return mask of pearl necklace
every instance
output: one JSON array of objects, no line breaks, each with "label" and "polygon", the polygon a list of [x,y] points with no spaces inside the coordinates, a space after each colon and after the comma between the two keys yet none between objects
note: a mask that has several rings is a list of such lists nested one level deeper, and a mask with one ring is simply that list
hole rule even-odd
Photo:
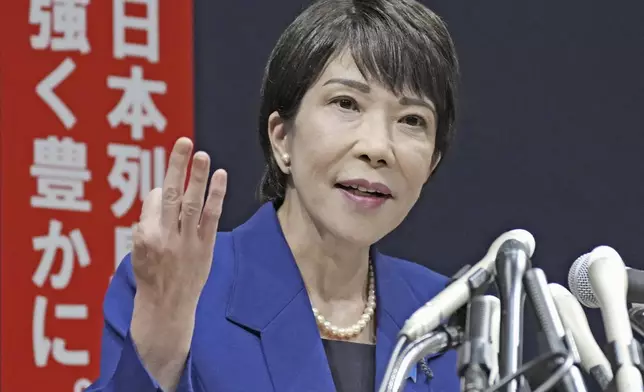
[{"label": "pearl necklace", "polygon": [[353,325],[345,328],[338,327],[333,325],[321,314],[317,308],[313,307],[312,310],[317,323],[323,334],[330,336],[334,338],[347,339],[353,338],[361,333],[371,320],[375,312],[376,305],[375,288],[375,281],[373,267],[371,263],[369,265],[369,272],[368,293],[367,304],[360,320]]}]

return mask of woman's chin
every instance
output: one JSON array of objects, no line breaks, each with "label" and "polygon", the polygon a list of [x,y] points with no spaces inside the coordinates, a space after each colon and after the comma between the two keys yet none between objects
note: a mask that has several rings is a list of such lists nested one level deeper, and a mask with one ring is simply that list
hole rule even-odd
[{"label": "woman's chin", "polygon": [[375,217],[370,218],[356,214],[342,212],[335,214],[327,214],[322,218],[325,222],[328,230],[336,237],[354,245],[367,247],[372,245],[381,239],[391,231],[389,227],[385,227],[380,220]]}]

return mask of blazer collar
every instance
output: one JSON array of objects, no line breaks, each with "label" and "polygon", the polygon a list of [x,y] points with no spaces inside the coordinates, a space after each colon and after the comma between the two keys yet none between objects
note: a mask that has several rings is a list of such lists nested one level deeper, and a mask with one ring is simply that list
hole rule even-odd
[{"label": "blazer collar", "polygon": [[[311,304],[298,268],[284,236],[273,205],[269,202],[265,204],[245,223],[232,231],[235,260],[235,276],[227,308],[227,319],[260,334],[263,349],[275,389],[281,391],[299,390],[316,391],[335,390],[319,332],[311,308]],[[409,285],[396,269],[395,262],[373,249],[371,253],[376,277],[377,311],[376,385],[380,385],[390,355],[393,350],[399,331],[408,316],[422,304]]]},{"label": "blazer collar", "polygon": [[245,223],[233,230],[232,234],[235,260],[235,274],[232,293],[228,305],[227,314],[228,318],[247,327],[259,332],[265,329],[268,324],[304,289],[304,284],[300,273],[293,256],[284,236],[273,205],[269,202],[261,206],[259,210]]}]

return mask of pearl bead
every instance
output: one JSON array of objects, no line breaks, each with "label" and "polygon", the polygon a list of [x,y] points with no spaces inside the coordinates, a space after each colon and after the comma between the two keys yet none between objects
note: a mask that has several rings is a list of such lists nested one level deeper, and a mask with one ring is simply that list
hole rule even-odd
[{"label": "pearl bead", "polygon": [[360,320],[355,324],[345,328],[341,328],[333,325],[322,316],[316,307],[312,307],[313,314],[323,333],[329,334],[343,339],[355,337],[363,330],[370,321],[375,311],[376,305],[375,282],[373,266],[370,262],[369,267],[369,277],[367,303]]}]

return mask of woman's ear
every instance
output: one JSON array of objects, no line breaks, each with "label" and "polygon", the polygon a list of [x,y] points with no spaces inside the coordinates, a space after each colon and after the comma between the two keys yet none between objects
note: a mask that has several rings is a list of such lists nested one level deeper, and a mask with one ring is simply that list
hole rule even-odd
[{"label": "woman's ear", "polygon": [[291,161],[289,145],[289,136],[287,130],[286,122],[276,110],[269,116],[268,123],[268,133],[274,158],[280,169],[283,173],[288,174],[290,173],[290,165]]}]

